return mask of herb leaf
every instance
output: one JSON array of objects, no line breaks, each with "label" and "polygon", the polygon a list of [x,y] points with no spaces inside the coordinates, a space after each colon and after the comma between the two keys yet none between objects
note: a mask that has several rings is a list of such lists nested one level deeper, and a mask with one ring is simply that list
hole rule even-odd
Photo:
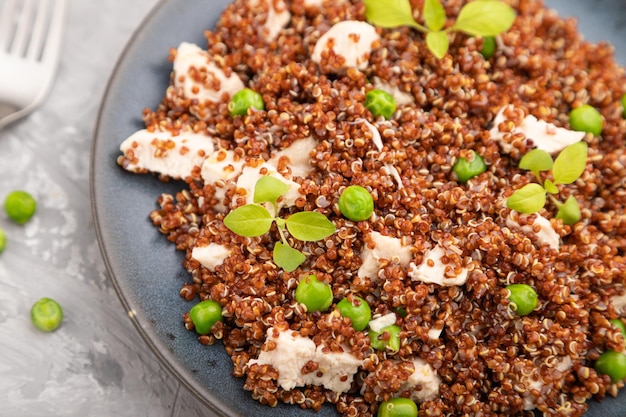
[{"label": "herb leaf", "polygon": [[304,262],[306,258],[304,254],[297,250],[281,242],[276,242],[274,248],[273,255],[273,259],[275,264],[283,269],[288,272],[292,272]]},{"label": "herb leaf", "polygon": [[255,185],[253,201],[256,203],[269,202],[275,205],[279,197],[286,193],[289,189],[288,185],[276,178],[267,175],[260,178]]},{"label": "herb leaf", "polygon": [[274,219],[266,208],[255,204],[249,204],[237,208],[229,213],[224,219],[224,224],[232,231],[240,236],[251,237],[263,235],[268,232]]},{"label": "herb leaf", "polygon": [[285,220],[281,218],[278,217],[273,220],[275,221],[278,228],[284,230],[285,226]]},{"label": "herb leaf", "polygon": [[334,224],[325,216],[317,212],[305,212],[297,212],[286,219],[286,226],[290,234],[297,239],[303,241],[315,241],[323,239],[334,233],[336,229]]},{"label": "herb leaf", "polygon": [[546,190],[541,185],[534,183],[530,183],[515,192],[507,199],[506,204],[510,209],[515,210],[521,213],[526,213],[528,214],[537,212],[543,208],[546,202]]},{"label": "herb leaf", "polygon": [[571,145],[562,150],[555,160],[552,172],[553,174],[555,184],[569,184],[577,180],[585,170],[587,158],[587,143],[582,141]]},{"label": "herb leaf", "polygon": [[564,224],[570,225],[575,223],[579,221],[581,217],[580,207],[579,207],[578,203],[574,197],[570,196],[565,202],[559,206],[558,211],[556,217],[558,219],[562,219]]},{"label": "herb leaf", "polygon": [[[524,213],[532,213],[540,210],[545,205],[547,194],[559,194],[558,184],[569,184],[577,180],[585,170],[587,159],[587,144],[581,141],[568,146],[561,151],[554,161],[547,152],[537,149],[530,151],[520,161],[520,168],[531,170],[541,183],[540,172],[552,169],[552,180],[546,179],[543,184],[529,184],[514,193],[507,201],[507,206],[512,209]],[[571,195],[565,203],[561,203],[553,197],[549,196],[558,209],[556,217],[563,220],[564,224],[575,224],[581,217],[580,208],[575,198]],[[490,0],[476,0],[485,2]]]},{"label": "herb leaf", "polygon": [[427,27],[432,31],[438,31],[442,29],[445,23],[446,19],[445,9],[444,9],[439,0],[426,0],[424,4],[423,13],[423,17]]},{"label": "herb leaf", "polygon": [[538,149],[533,149],[522,157],[519,164],[519,167],[526,170],[532,171],[538,179],[540,171],[546,171],[552,169],[553,165],[553,160],[550,154],[544,150]]},{"label": "herb leaf", "polygon": [[481,1],[474,1],[466,4],[461,10],[452,28],[473,36],[495,36],[508,30],[512,25],[515,19],[516,15],[515,11],[509,6],[501,1],[485,0]]},{"label": "herb leaf", "polygon": [[544,185],[543,185],[546,191],[551,194],[558,194],[559,191],[555,184],[550,180],[548,178],[544,183]]},{"label": "herb leaf", "polygon": [[515,20],[516,14],[514,9],[501,1],[493,0],[476,0],[465,5],[461,10],[454,25],[447,29],[442,31],[447,19],[441,0],[424,0],[423,11],[425,26],[417,23],[414,17],[410,0],[364,0],[366,18],[373,24],[385,28],[393,28],[401,26],[408,26],[427,34],[426,39],[427,47],[439,59],[446,55],[449,45],[449,39],[443,39],[450,31],[460,31],[473,36],[491,37],[499,34],[509,29]]},{"label": "herb leaf", "polygon": [[435,32],[428,32],[426,36],[426,40],[427,46],[436,58],[440,59],[444,57],[448,49],[449,45],[449,39],[447,33],[443,31],[437,31]]},{"label": "herb leaf", "polygon": [[364,0],[366,10],[365,15],[368,20],[374,24],[384,28],[393,28],[401,26],[407,26],[412,27],[421,31],[426,32],[426,28],[418,24],[413,17],[413,12],[409,0],[388,0],[384,1],[378,0]]}]

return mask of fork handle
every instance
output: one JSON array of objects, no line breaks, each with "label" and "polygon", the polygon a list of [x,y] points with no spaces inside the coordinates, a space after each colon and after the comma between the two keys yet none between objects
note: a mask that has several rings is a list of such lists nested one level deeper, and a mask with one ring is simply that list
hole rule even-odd
[{"label": "fork handle", "polygon": [[38,62],[28,61],[8,55],[4,55],[1,60],[3,67],[2,69],[3,75],[0,79],[0,90],[2,93],[4,101],[17,107],[22,108],[30,105],[39,94],[44,94],[47,92],[42,90],[41,82],[33,82],[30,80],[40,80],[44,78],[45,74],[43,66]]}]

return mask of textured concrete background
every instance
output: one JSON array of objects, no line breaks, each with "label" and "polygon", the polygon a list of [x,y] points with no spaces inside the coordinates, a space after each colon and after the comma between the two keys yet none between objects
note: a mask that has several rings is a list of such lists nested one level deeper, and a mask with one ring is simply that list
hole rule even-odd
[{"label": "textured concrete background", "polygon": [[[7,236],[7,247],[0,257],[0,416],[49,417],[66,416],[121,417],[162,416],[191,417],[212,415],[160,365],[130,322],[108,278],[98,247],[91,214],[89,194],[89,162],[92,133],[99,105],[110,74],[126,42],[157,0],[69,0],[62,57],[56,82],[46,103],[30,116],[0,131],[0,201],[12,190],[23,189],[33,194],[39,203],[37,215],[25,226],[14,225],[1,212],[0,224]],[[50,334],[39,333],[30,323],[30,306],[44,295],[55,299],[64,307],[65,319],[61,328]]]}]

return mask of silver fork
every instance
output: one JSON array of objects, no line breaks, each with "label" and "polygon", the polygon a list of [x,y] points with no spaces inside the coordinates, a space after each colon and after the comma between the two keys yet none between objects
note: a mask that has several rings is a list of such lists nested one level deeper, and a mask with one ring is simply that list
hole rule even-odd
[{"label": "silver fork", "polygon": [[0,17],[0,128],[30,113],[43,102],[49,91],[56,72],[60,55],[66,0],[5,0]]}]

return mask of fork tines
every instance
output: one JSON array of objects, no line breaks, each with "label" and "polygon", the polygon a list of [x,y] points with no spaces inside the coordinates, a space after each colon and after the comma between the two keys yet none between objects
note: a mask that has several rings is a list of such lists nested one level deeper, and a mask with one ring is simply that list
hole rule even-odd
[{"label": "fork tines", "polygon": [[58,45],[52,45],[60,42],[60,38],[63,10],[65,6],[65,0],[5,0],[0,17],[0,53],[7,54],[36,61],[46,60],[46,49],[58,50]]}]

